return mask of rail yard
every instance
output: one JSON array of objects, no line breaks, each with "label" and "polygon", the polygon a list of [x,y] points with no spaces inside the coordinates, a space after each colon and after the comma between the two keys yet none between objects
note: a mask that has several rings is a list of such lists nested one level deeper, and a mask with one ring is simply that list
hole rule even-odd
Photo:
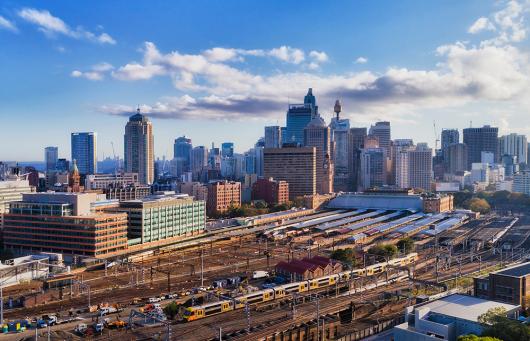
[{"label": "rail yard", "polygon": [[[53,315],[62,318],[61,323],[37,332],[58,339],[80,337],[79,325],[105,323],[110,326],[90,337],[130,339],[213,340],[264,340],[280,332],[300,330],[338,336],[380,324],[381,319],[399,315],[405,305],[414,301],[418,293],[429,292],[434,293],[458,287],[466,288],[461,279],[484,270],[502,267],[527,257],[522,247],[530,233],[525,218],[488,216],[478,219],[471,218],[464,212],[428,214],[412,210],[342,209],[278,214],[241,221],[237,224],[220,224],[201,236],[146,252],[120,256],[41,281],[34,281],[4,289],[3,296],[13,301],[13,307],[4,312],[4,318],[14,321]],[[283,278],[283,282],[273,276],[276,264],[319,256],[329,257],[331,252],[343,248],[354,248],[357,253],[357,265],[351,269],[308,279]],[[401,253],[392,259],[368,254],[368,248],[379,243],[393,243],[408,236],[415,241],[416,253]],[[3,335],[5,339],[20,340],[36,334],[32,331]],[[177,306],[175,316],[167,316],[167,305]],[[117,325],[129,327],[118,330],[110,328]],[[346,323],[343,316],[353,314]],[[519,236],[517,243],[513,243],[514,235]]]}]

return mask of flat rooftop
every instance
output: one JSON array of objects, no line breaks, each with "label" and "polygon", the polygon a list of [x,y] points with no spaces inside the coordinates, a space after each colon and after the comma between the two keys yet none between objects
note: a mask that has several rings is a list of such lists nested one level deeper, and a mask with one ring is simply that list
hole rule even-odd
[{"label": "flat rooftop", "polygon": [[492,273],[508,276],[517,277],[522,277],[530,274],[530,262],[526,262],[526,263],[521,264],[501,270]]},{"label": "flat rooftop", "polygon": [[455,317],[464,320],[476,322],[478,317],[492,308],[499,307],[504,307],[508,313],[509,312],[520,307],[519,306],[487,300],[465,295],[455,294],[416,307],[420,309],[425,307],[429,308],[431,313],[435,313]]}]

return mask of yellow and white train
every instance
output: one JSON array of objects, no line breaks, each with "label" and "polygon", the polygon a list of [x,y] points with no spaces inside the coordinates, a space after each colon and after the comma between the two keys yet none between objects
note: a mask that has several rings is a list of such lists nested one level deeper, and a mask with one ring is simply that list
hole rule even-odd
[{"label": "yellow and white train", "polygon": [[309,291],[334,285],[338,283],[346,282],[355,277],[370,276],[382,273],[386,271],[387,266],[405,266],[413,263],[418,260],[418,253],[412,253],[403,257],[390,260],[386,262],[379,263],[362,268],[343,272],[336,274],[277,286],[273,288],[258,291],[245,295],[223,300],[216,302],[185,308],[183,315],[184,321],[191,321],[203,318],[237,309],[244,308],[247,303],[251,305],[283,298],[294,293],[303,293]]}]

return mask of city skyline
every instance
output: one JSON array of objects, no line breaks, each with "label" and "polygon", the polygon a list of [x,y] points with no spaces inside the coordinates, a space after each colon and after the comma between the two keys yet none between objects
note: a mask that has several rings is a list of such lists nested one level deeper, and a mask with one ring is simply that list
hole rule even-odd
[{"label": "city skyline", "polygon": [[[18,148],[0,149],[0,160],[37,161],[43,158],[42,151],[45,146],[58,146],[60,158],[69,158],[69,134],[78,131],[98,132],[98,159],[112,155],[111,141],[120,156],[123,149],[122,128],[137,106],[153,121],[156,157],[170,158],[174,139],[183,135],[190,136],[194,146],[231,141],[239,153],[251,148],[264,133],[263,126],[284,125],[288,104],[301,103],[308,87],[313,87],[322,117],[328,122],[333,115],[333,105],[337,97],[343,103],[342,117],[350,119],[352,127],[368,127],[376,121],[385,120],[392,123],[392,138],[413,138],[415,142],[426,141],[433,148],[435,138],[432,123],[436,120],[439,135],[442,128],[478,127],[487,124],[500,127],[499,136],[511,133],[530,134],[530,127],[520,123],[530,106],[523,93],[529,88],[527,34],[528,1],[479,1],[419,4],[384,3],[388,11],[381,12],[378,5],[343,2],[321,8],[315,3],[301,7],[296,3],[243,5],[232,2],[201,4],[160,4],[154,7],[141,2],[127,10],[118,4],[95,3],[91,8],[77,4],[57,5],[52,2],[6,2],[0,10],[0,37],[8,48],[0,54],[0,62],[6,66],[5,80],[0,87],[2,106],[0,117],[7,128],[0,135],[0,145],[19,140]],[[197,28],[188,16],[199,8],[209,29]],[[130,21],[143,23],[129,26],[114,16],[119,7]],[[272,24],[260,18],[260,12],[273,11]],[[26,131],[33,137],[31,142],[21,141],[19,131]],[[315,29],[303,24],[307,15],[315,18]],[[241,33],[240,27],[252,28],[247,34],[229,35],[236,29]],[[156,12],[160,25],[148,25]],[[173,32],[186,32],[182,39],[174,39]],[[40,59],[32,58],[38,50]]]}]

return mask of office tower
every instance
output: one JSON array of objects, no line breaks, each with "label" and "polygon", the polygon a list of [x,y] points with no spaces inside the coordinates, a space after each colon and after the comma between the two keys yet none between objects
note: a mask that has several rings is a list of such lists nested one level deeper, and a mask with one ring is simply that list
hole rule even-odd
[{"label": "office tower", "polygon": [[[408,149],[413,147],[413,139],[396,139],[391,141],[390,150],[390,163],[391,161],[389,176],[389,184],[395,184],[402,188],[406,188],[409,186],[399,185],[399,184],[404,182],[403,173],[397,174],[403,165],[404,159],[399,159],[402,155],[398,154]],[[398,182],[398,176],[400,180]]]},{"label": "office tower", "polygon": [[427,147],[426,144],[418,144],[415,149],[410,149],[407,151],[408,157],[408,170],[409,174],[408,187],[417,188],[427,191],[431,191],[432,175],[432,149]]},{"label": "office tower", "polygon": [[58,147],[54,147],[50,146],[45,148],[45,169],[46,173],[55,171],[57,169],[58,155]]},{"label": "office tower", "polygon": [[256,174],[256,155],[254,149],[250,149],[250,150],[244,153],[244,174]]},{"label": "office tower", "polygon": [[140,183],[145,184],[153,184],[155,174],[154,169],[154,139],[152,125],[148,118],[140,113],[139,107],[137,113],[131,116],[125,128],[124,143],[124,167],[126,172],[139,174]]},{"label": "office tower", "polygon": [[93,208],[98,202],[98,193],[61,193],[54,192],[50,193],[24,193],[21,201],[9,203],[9,213],[4,216],[4,247],[13,251],[28,253],[34,253],[38,251],[95,257],[104,257],[104,255],[126,250],[128,246],[127,233],[127,215],[123,213],[112,213],[97,211]]},{"label": "office tower", "polygon": [[70,168],[70,164],[69,160],[62,158],[61,158],[57,160],[56,167],[56,171],[61,173],[64,172],[68,172]]},{"label": "office tower", "polygon": [[192,153],[191,162],[192,173],[194,180],[199,180],[204,169],[206,169],[208,165],[208,149],[204,146],[197,146],[192,149]]},{"label": "office tower", "polygon": [[31,186],[28,180],[20,180],[12,180],[0,181],[0,228],[2,227],[3,219],[3,214],[6,213],[10,202],[20,201],[23,197],[23,193],[35,192],[35,187]]},{"label": "office tower", "polygon": [[265,143],[264,147],[267,148],[280,148],[282,144],[282,140],[281,127],[277,126],[266,126],[265,129]]},{"label": "office tower", "polygon": [[387,156],[388,156],[390,151],[391,131],[390,122],[383,121],[381,122],[376,122],[375,125],[372,125],[369,130],[369,135],[376,136],[379,142],[379,147],[384,149]]},{"label": "office tower", "polygon": [[191,139],[187,138],[185,135],[174,140],[174,159],[176,163],[176,176],[179,177],[184,174],[191,171],[191,163],[192,143]]},{"label": "office tower", "polygon": [[157,242],[165,239],[179,237],[196,235],[205,230],[206,220],[206,201],[196,200],[187,195],[170,193],[169,194],[148,196],[138,200],[126,201],[120,202],[119,207],[113,210],[123,213],[126,213],[129,218],[128,231],[127,229],[129,239],[132,245],[150,242]]},{"label": "office tower", "polygon": [[221,156],[224,157],[232,157],[234,154],[234,144],[231,142],[223,142],[221,146]]},{"label": "office tower", "polygon": [[512,155],[508,155],[506,154],[501,156],[501,164],[504,166],[505,170],[505,174],[508,178],[512,176],[519,171],[519,165],[517,161],[517,157]]},{"label": "office tower", "polygon": [[513,175],[513,192],[522,193],[527,194],[525,195],[530,195],[530,171],[522,171]]},{"label": "office tower", "polygon": [[333,192],[333,179],[334,167],[331,156],[331,136],[330,128],[325,123],[318,113],[304,129],[304,147],[316,147],[316,178],[317,194],[327,194]]},{"label": "office tower", "polygon": [[212,146],[210,150],[209,149],[208,163],[211,170],[220,170],[221,164],[221,152],[219,148],[215,146],[212,142]]},{"label": "office tower", "polygon": [[77,160],[77,166],[81,175],[93,174],[97,173],[97,133],[93,132],[83,132],[79,133],[71,133],[71,160]]},{"label": "office tower", "polygon": [[285,181],[279,180],[275,180],[271,178],[258,178],[252,186],[252,200],[262,200],[271,205],[283,204],[289,202],[289,184]]},{"label": "office tower", "polygon": [[480,163],[492,165],[495,163],[494,153],[486,151],[482,151],[481,154],[481,155]]},{"label": "office tower", "polygon": [[264,178],[271,178],[286,181],[289,185],[289,200],[306,195],[313,195],[317,193],[316,184],[316,147],[285,147],[283,148],[268,148],[264,149]]},{"label": "office tower", "polygon": [[516,156],[516,163],[527,163],[528,159],[528,144],[527,139],[525,135],[520,135],[513,133],[508,135],[502,136],[499,138],[500,146],[500,156],[509,155]]},{"label": "office tower", "polygon": [[349,191],[350,174],[349,172],[350,156],[349,144],[350,142],[350,123],[348,119],[341,119],[340,114],[342,107],[340,101],[336,100],[334,108],[336,116],[332,118],[330,125],[332,139],[333,153],[332,158],[334,166],[334,191]]},{"label": "office tower", "polygon": [[442,129],[441,136],[441,148],[442,150],[446,150],[450,145],[459,143],[459,133],[458,129]]},{"label": "office tower", "polygon": [[467,145],[462,143],[453,144],[448,146],[446,150],[446,156],[444,160],[447,166],[446,172],[450,174],[455,174],[463,172],[469,168],[467,168],[468,152]]},{"label": "office tower", "polygon": [[316,104],[316,99],[312,92],[312,88],[309,88],[303,104],[290,104],[287,112],[286,123],[286,131],[285,138],[282,134],[282,143],[294,143],[303,144],[304,134],[304,129],[311,120],[318,112],[318,107]]},{"label": "office tower", "polygon": [[364,142],[367,135],[367,128],[351,128],[349,135],[349,146],[348,157],[350,181],[349,182],[349,190],[355,190],[359,187],[360,171],[360,152],[364,147]]},{"label": "office tower", "polygon": [[359,190],[364,190],[376,187],[380,187],[386,184],[387,177],[386,170],[386,154],[384,148],[363,148],[360,153],[360,171]]},{"label": "office tower", "polygon": [[499,156],[498,150],[499,145],[498,140],[498,128],[486,125],[481,128],[467,128],[463,129],[463,143],[467,145],[468,151],[467,170],[471,169],[472,163],[481,163],[481,151],[488,151],[493,153],[495,162],[496,162]]},{"label": "office tower", "polygon": [[364,148],[380,148],[379,143],[379,139],[377,136],[371,135],[367,135],[364,139]]},{"label": "office tower", "polygon": [[210,217],[221,213],[227,212],[230,208],[241,206],[241,183],[237,182],[222,180],[224,181],[213,181],[208,184],[208,191],[207,212]]}]

